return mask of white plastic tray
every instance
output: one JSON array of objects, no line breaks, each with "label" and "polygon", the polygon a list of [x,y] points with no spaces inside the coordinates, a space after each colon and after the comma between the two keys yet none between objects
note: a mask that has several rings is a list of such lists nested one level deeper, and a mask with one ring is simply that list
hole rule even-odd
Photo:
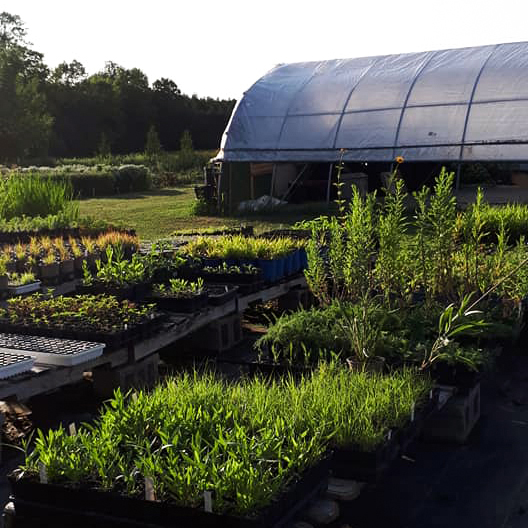
[{"label": "white plastic tray", "polygon": [[17,355],[29,356],[34,359],[37,363],[61,366],[73,366],[91,361],[102,355],[105,345],[100,343],[95,343],[63,339],[32,336],[25,336],[13,334],[0,334],[0,352]]},{"label": "white plastic tray", "polygon": [[8,352],[0,352],[0,379],[5,379],[29,371],[33,367],[34,359],[26,355],[16,354],[12,354]]}]

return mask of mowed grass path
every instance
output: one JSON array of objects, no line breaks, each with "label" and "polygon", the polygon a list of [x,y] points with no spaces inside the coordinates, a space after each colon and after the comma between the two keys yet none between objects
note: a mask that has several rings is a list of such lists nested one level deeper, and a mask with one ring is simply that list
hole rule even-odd
[{"label": "mowed grass path", "polygon": [[195,216],[191,214],[191,206],[195,198],[193,186],[184,186],[176,188],[162,189],[145,192],[91,199],[81,200],[80,205],[81,216],[88,216],[113,222],[135,230],[142,239],[153,239],[167,237],[176,230],[210,228],[226,226],[254,225],[258,232],[267,229],[287,227],[299,220],[313,218],[327,212],[326,204],[289,205],[279,211],[264,214],[232,217],[218,216]]}]

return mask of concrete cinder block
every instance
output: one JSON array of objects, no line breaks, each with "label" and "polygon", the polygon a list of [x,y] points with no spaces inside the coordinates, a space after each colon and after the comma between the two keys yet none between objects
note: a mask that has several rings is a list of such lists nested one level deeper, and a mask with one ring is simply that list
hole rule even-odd
[{"label": "concrete cinder block", "polygon": [[432,440],[459,443],[465,443],[470,434],[480,417],[480,383],[463,395],[455,395],[444,405],[442,409],[431,417],[426,424],[423,433],[425,438]]},{"label": "concrete cinder block", "polygon": [[157,353],[139,362],[134,363],[114,368],[106,368],[94,369],[93,374],[94,391],[99,397],[106,398],[112,397],[114,390],[119,387],[125,392],[131,389],[152,388],[158,382],[159,376],[158,372],[159,356]]},{"label": "concrete cinder block", "polygon": [[312,304],[312,297],[309,288],[294,288],[284,295],[278,298],[278,306],[279,310],[286,311],[295,311],[301,308],[308,309]]},{"label": "concrete cinder block", "polygon": [[222,318],[212,323],[195,333],[192,338],[192,343],[199,348],[208,351],[220,353],[230,349],[237,345],[242,339],[242,333],[241,318],[240,314],[233,314]]}]

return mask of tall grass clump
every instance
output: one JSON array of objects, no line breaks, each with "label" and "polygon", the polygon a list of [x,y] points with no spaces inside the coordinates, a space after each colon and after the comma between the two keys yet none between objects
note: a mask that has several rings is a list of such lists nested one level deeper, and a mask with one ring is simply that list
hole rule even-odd
[{"label": "tall grass clump", "polygon": [[204,491],[214,491],[213,509],[217,513],[252,515],[271,503],[274,497],[296,481],[301,473],[322,459],[329,448],[335,445],[369,451],[376,449],[385,439],[389,430],[407,423],[415,403],[428,396],[430,381],[406,369],[386,377],[362,372],[353,373],[334,365],[322,365],[316,372],[297,381],[289,380],[246,379],[236,383],[228,383],[210,374],[185,373],[156,388],[151,394],[139,393],[136,398],[129,398],[118,391],[94,424],[81,426],[76,435],[70,436],[61,428],[37,434],[34,450],[26,456],[23,478],[38,478],[40,465],[44,465],[50,483],[72,486],[86,486],[142,497],[144,476],[152,478],[157,499],[184,506],[202,508]]},{"label": "tall grass clump", "polygon": [[45,217],[51,215],[66,215],[72,221],[77,220],[79,213],[79,206],[73,199],[73,192],[71,184],[66,181],[56,181],[31,172],[22,174],[16,172],[10,174],[8,178],[0,183],[0,217],[7,220],[19,217]]}]

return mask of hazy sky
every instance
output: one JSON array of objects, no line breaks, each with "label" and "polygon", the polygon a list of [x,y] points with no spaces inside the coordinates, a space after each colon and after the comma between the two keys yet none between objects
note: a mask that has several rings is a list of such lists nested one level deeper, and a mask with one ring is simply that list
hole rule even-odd
[{"label": "hazy sky", "polygon": [[253,0],[152,0],[148,1],[126,0],[0,0],[0,10],[20,15],[28,28],[28,39],[35,49],[44,53],[46,63],[53,67],[63,61],[79,60],[91,74],[103,69],[105,61],[111,60],[127,68],[138,67],[147,74],[151,83],[162,76],[175,81],[184,93],[204,96],[236,98],[268,70],[279,63],[364,56],[528,40],[528,4],[523,0],[444,0],[440,1],[330,0],[269,0],[257,2]]}]

